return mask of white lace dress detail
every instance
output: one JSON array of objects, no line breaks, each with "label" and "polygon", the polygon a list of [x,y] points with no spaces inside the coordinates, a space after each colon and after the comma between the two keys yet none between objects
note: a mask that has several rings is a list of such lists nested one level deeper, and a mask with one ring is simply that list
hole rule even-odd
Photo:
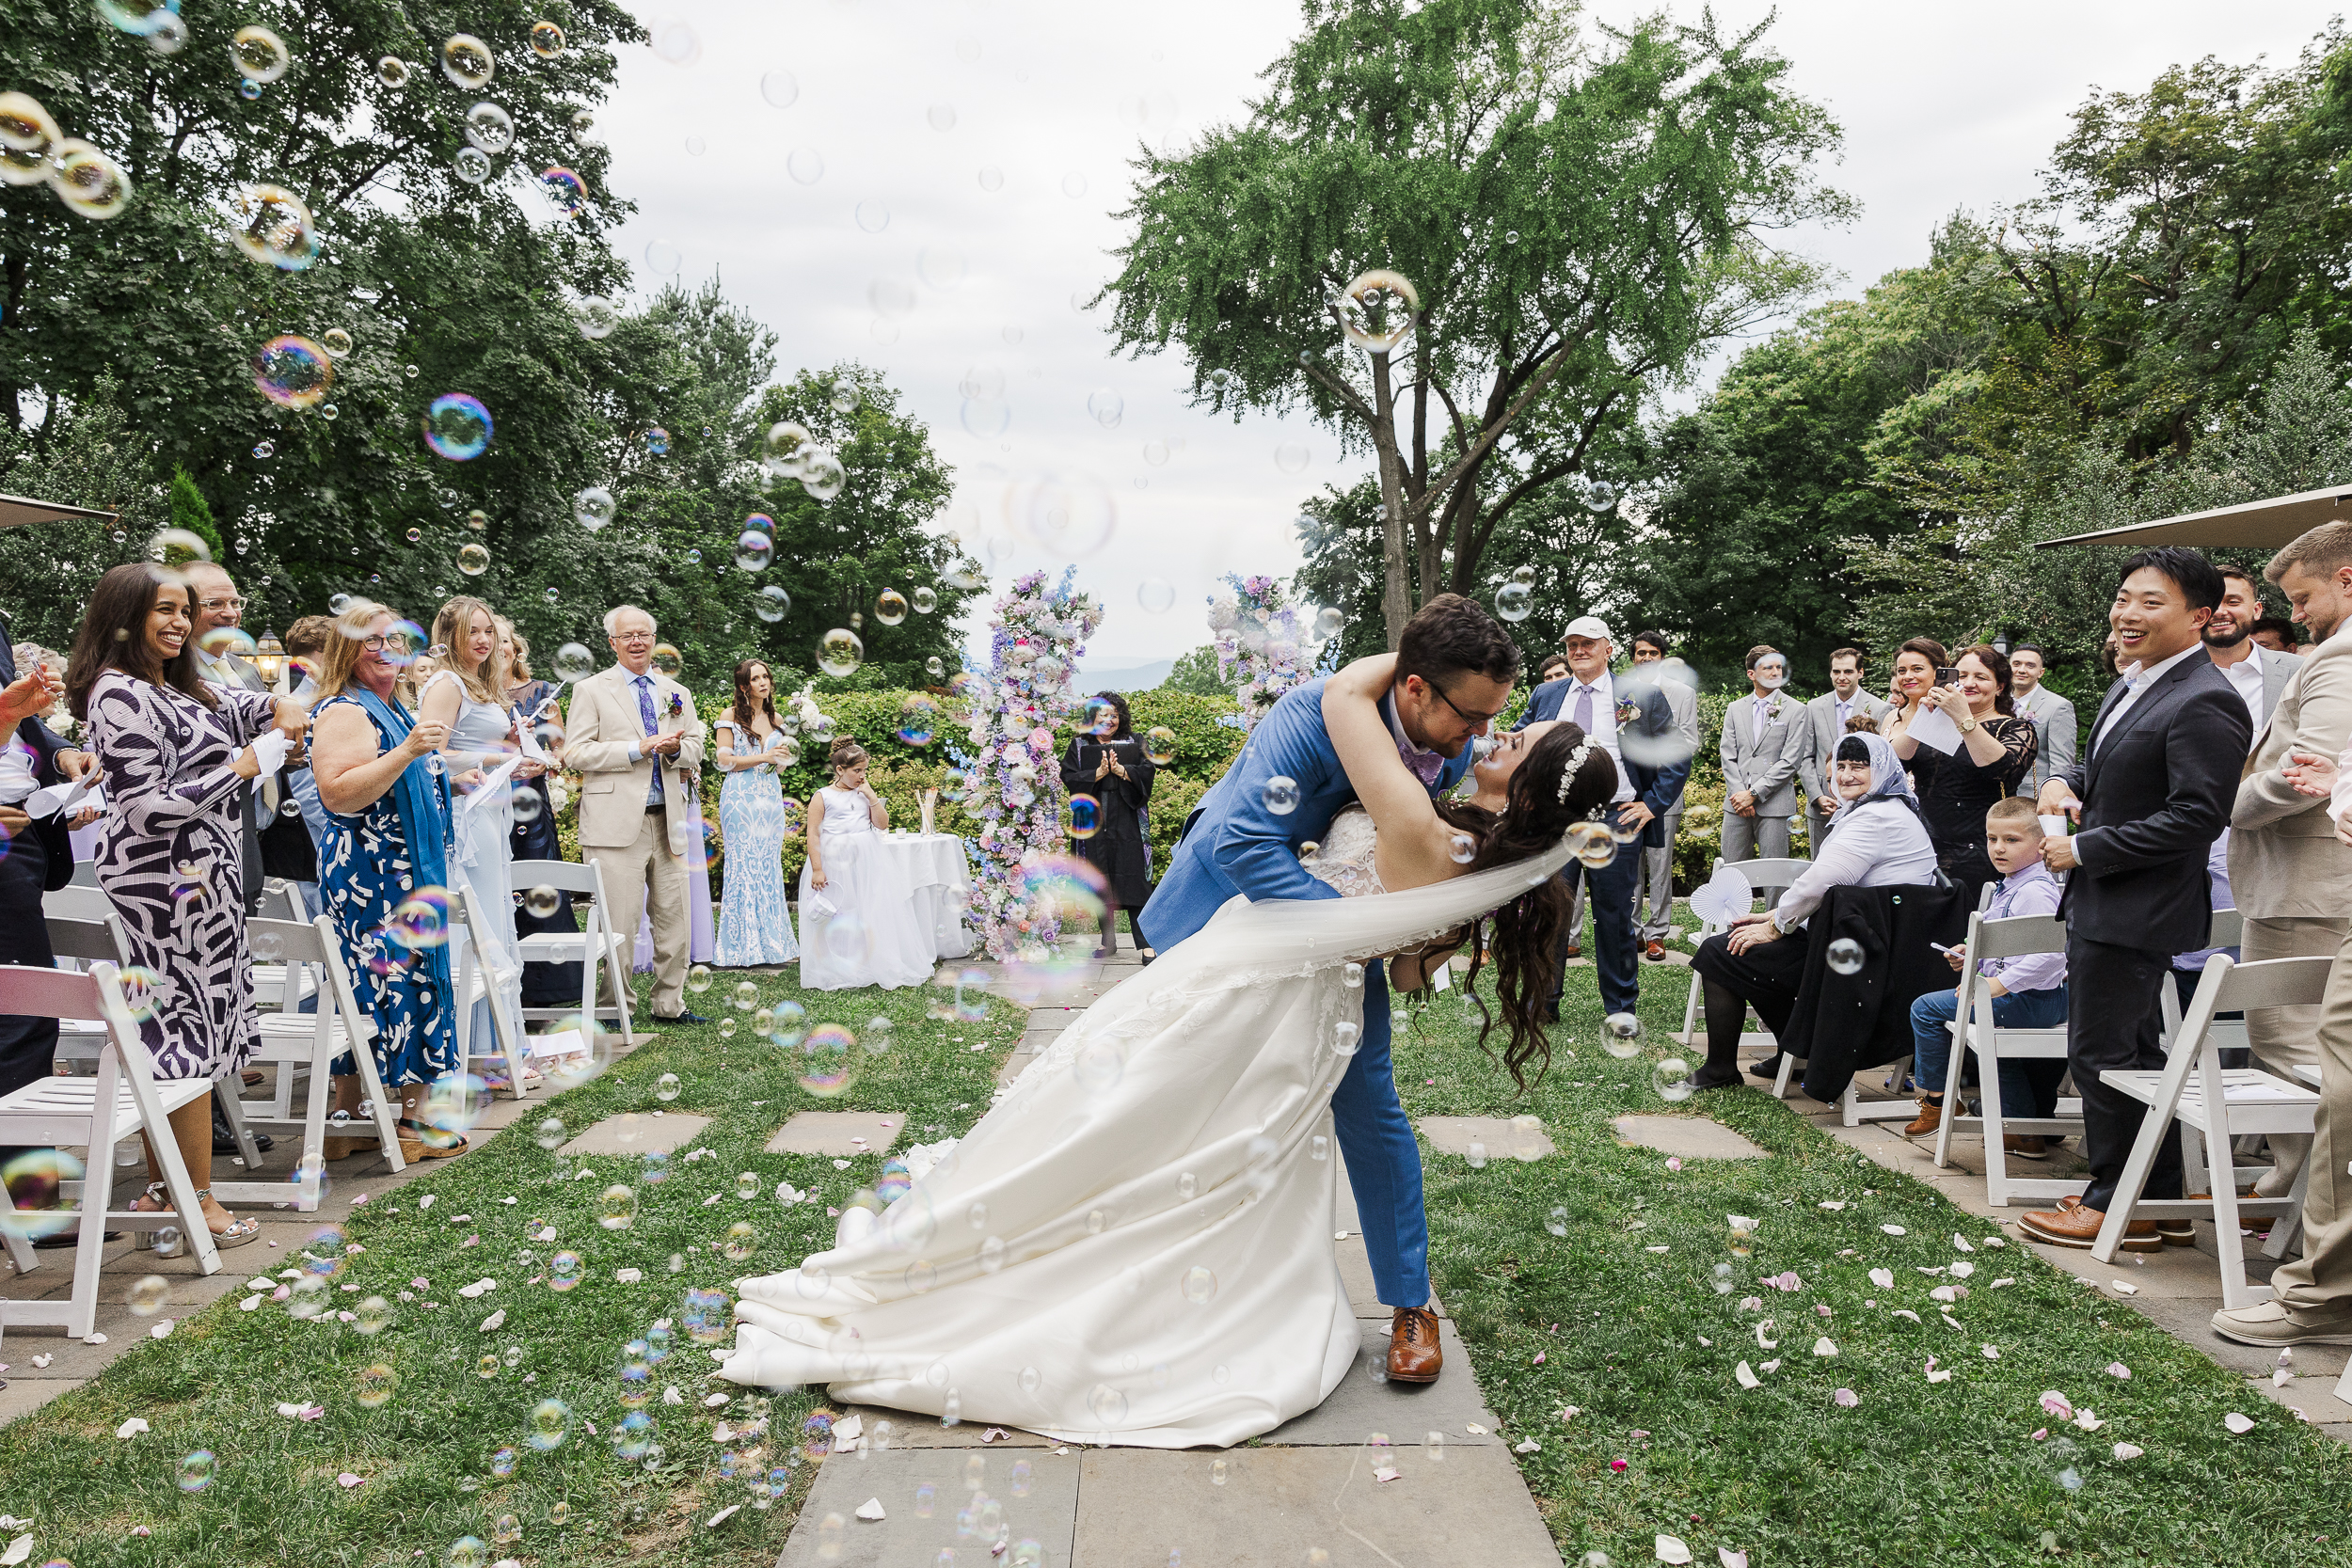
[{"label": "white lace dress detail", "polygon": [[1301,864],[1311,876],[1337,889],[1343,898],[1384,894],[1385,890],[1375,870],[1376,829],[1367,811],[1349,806],[1333,818],[1324,839],[1311,853],[1301,857]]}]

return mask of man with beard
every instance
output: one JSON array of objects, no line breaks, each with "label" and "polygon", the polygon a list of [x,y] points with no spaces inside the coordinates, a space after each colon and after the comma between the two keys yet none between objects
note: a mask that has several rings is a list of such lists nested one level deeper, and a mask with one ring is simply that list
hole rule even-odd
[{"label": "man with beard", "polygon": [[2212,659],[2245,701],[2255,732],[2259,735],[2303,658],[2292,653],[2280,653],[2255,641],[2251,633],[2265,614],[2258,580],[2241,568],[2222,566],[2223,591],[2221,601],[2202,637]]}]

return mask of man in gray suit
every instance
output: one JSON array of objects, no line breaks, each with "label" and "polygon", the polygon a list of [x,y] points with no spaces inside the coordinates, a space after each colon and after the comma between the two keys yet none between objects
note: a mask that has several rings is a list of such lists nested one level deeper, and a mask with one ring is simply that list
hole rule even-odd
[{"label": "man in gray suit", "polygon": [[1831,690],[1805,704],[1810,736],[1800,765],[1800,776],[1804,789],[1809,851],[1818,858],[1830,827],[1835,800],[1829,788],[1831,758],[1851,718],[1862,717],[1874,722],[1886,711],[1886,704],[1863,689],[1864,671],[1861,652],[1850,646],[1834,651],[1830,657]]},{"label": "man in gray suit", "polygon": [[[2305,661],[2298,655],[2273,650],[2252,641],[2252,626],[2265,614],[2258,584],[2248,573],[2236,567],[2220,567],[2224,589],[2222,602],[2203,633],[2203,641],[2211,657],[2245,701],[2257,736],[2262,733],[2294,674]],[[2290,559],[2283,550],[2277,560]],[[2323,641],[2326,634],[2314,634]]]},{"label": "man in gray suit", "polygon": [[[1722,858],[1726,864],[1753,859],[1784,859],[1789,854],[1790,818],[1797,809],[1798,772],[1811,736],[1800,704],[1784,694],[1788,666],[1784,654],[1764,644],[1750,649],[1744,662],[1753,691],[1729,705],[1721,733],[1720,749],[1726,792],[1722,832]],[[1780,890],[1764,889],[1768,903]]]},{"label": "man in gray suit", "polygon": [[[2352,637],[2336,635],[2352,623],[2352,522],[2333,521],[2302,534],[2274,557],[2264,574],[2286,593],[2317,646],[2294,671],[2258,732],[2233,805],[2228,855],[2232,890],[2244,915],[2243,959],[2315,956],[2337,958],[2336,976],[2352,974],[2342,958],[2352,926],[2352,852],[2338,841],[2328,798],[2299,793],[2284,771],[2302,758],[2336,759],[2352,739]],[[2259,1063],[2292,1082],[2296,1065],[2324,1069],[2317,1137],[2328,1139],[2333,1153],[2311,1160],[2312,1136],[2269,1135],[2275,1164],[2256,1188],[2263,1196],[2286,1193],[2309,1162],[2302,1256],[2276,1271],[2273,1301],[2215,1314],[2211,1325],[2225,1338],[2264,1346],[2284,1346],[2339,1331],[2352,1309],[2345,1262],[2352,1231],[2343,1138],[2352,1101],[2352,1077],[2342,1073],[2344,1003],[2332,982],[2327,1006],[2249,1009],[2248,1037]],[[2226,568],[2224,605],[2248,583]],[[2242,627],[2260,614],[2258,599],[2251,613],[2235,617]],[[2265,649],[2261,659],[2292,658]]]},{"label": "man in gray suit", "polygon": [[2037,797],[2042,785],[2072,766],[2077,754],[2077,720],[2070,701],[2042,685],[2047,660],[2044,649],[2027,642],[2010,651],[2011,692],[2015,714],[2029,720],[2036,733],[2037,746],[2035,764],[2027,779],[2021,782],[2019,794]]},{"label": "man in gray suit", "polygon": [[[1696,709],[1697,695],[1688,665],[1669,657],[1670,644],[1663,630],[1639,632],[1633,640],[1631,684],[1654,677],[1668,700],[1676,748],[1683,758],[1694,754],[1699,743]],[[1663,961],[1665,942],[1672,934],[1672,891],[1674,847],[1683,815],[1680,793],[1661,820],[1663,845],[1644,849],[1645,863],[1636,910],[1643,957],[1650,961]]]}]

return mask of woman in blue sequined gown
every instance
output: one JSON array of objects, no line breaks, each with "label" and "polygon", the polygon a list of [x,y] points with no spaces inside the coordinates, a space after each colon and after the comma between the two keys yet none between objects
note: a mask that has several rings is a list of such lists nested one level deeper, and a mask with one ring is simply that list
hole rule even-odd
[{"label": "woman in blue sequined gown", "polygon": [[789,740],[778,725],[772,700],[772,679],[765,662],[746,658],[735,668],[735,704],[714,721],[715,762],[726,776],[718,807],[724,851],[723,901],[718,923],[715,961],[720,968],[739,968],[780,964],[799,958],[781,865],[781,846],[792,827],[776,768],[788,764]]}]

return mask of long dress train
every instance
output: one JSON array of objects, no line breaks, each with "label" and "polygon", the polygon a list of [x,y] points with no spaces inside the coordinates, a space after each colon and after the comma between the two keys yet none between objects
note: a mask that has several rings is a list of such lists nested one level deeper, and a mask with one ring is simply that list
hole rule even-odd
[{"label": "long dress train", "polygon": [[1316,1406],[1348,1371],[1360,1341],[1330,1247],[1337,1159],[1327,1108],[1361,1025],[1362,975],[1346,967],[1426,938],[1490,910],[1557,872],[1567,849],[1400,894],[1376,893],[1369,820],[1353,812],[1335,821],[1311,871],[1338,886],[1373,895],[1308,902],[1232,900],[1205,928],[1122,983],[1075,1021],[958,1145],[912,1152],[911,1167],[936,1152],[939,1162],[884,1212],[846,1208],[834,1247],[784,1273],[739,1281],[738,1337],[721,1375],[745,1386],[828,1384],[834,1398],[910,1411],[1033,1430],[1062,1440],[1161,1448],[1237,1444]]}]

